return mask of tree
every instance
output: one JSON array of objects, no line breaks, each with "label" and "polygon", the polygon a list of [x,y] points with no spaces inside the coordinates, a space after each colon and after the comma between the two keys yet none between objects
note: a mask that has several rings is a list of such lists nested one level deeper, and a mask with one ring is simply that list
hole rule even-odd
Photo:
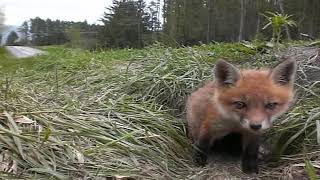
[{"label": "tree", "polygon": [[206,41],[208,44],[211,40],[211,33],[212,35],[211,28],[212,30],[211,25],[211,19],[213,12],[213,8],[214,0],[212,3],[212,0],[207,0],[206,4],[207,10],[207,26],[206,37]]},{"label": "tree", "polygon": [[164,12],[165,20],[163,30],[167,37],[168,35],[167,41],[173,40],[179,44],[190,45],[196,44],[200,41],[206,43],[208,35],[203,32],[208,31],[207,23],[208,11],[206,5],[208,0],[166,0],[166,4],[164,7]]},{"label": "tree", "polygon": [[145,2],[142,0],[135,1],[131,0],[114,0],[112,6],[106,9],[108,10],[104,14],[102,21],[104,25],[103,31],[100,33],[103,46],[109,47],[132,48],[140,48],[144,46],[147,42],[148,38],[145,37],[151,33],[152,25],[150,25],[150,16],[146,13],[145,8]]},{"label": "tree", "polygon": [[1,7],[0,10],[0,32],[1,34],[4,29],[5,27],[4,21],[5,23],[5,16],[4,11]]},{"label": "tree", "polygon": [[65,30],[70,27],[72,23],[67,21],[59,21],[61,20],[52,21],[51,19],[47,19],[45,20],[38,17],[37,17],[33,19],[30,19],[30,25],[31,43],[34,45],[45,45],[62,44],[66,43],[68,41],[65,34]]},{"label": "tree", "polygon": [[2,36],[2,31],[3,31],[5,27],[4,22],[5,19],[4,10],[0,8],[0,47],[2,44],[2,38],[3,34]]},{"label": "tree", "polygon": [[18,39],[19,38],[17,33],[15,31],[11,31],[7,38],[6,45],[7,45],[11,46],[16,44]]},{"label": "tree", "polygon": [[37,17],[33,19],[30,19],[31,27],[30,26],[30,31],[32,38],[31,44],[32,43],[34,45],[47,45],[47,28],[45,20],[42,19],[38,17]]},{"label": "tree", "polygon": [[158,41],[158,38],[161,27],[161,24],[159,20],[160,16],[160,2],[151,1],[148,7],[148,11],[150,18],[149,26],[152,33],[152,40],[154,41]]},{"label": "tree", "polygon": [[20,26],[18,30],[20,33],[21,37],[20,38],[20,42],[18,43],[23,44],[27,44],[29,39],[29,25],[27,21],[24,21],[22,25]]},{"label": "tree", "polygon": [[241,3],[240,17],[240,21],[239,32],[238,41],[244,40],[243,39],[244,27],[246,12],[246,4],[247,4],[246,0],[242,0],[240,1]]},{"label": "tree", "polygon": [[75,48],[79,48],[81,45],[81,36],[80,29],[79,25],[74,25],[72,26],[68,29],[66,31],[67,36],[70,41],[71,47]]},{"label": "tree", "polygon": [[[31,44],[36,45],[55,45],[64,44],[73,39],[70,36],[70,30],[77,26],[79,32],[82,35],[86,36],[86,40],[90,39],[90,42],[84,40],[83,43],[90,43],[90,47],[93,47],[93,42],[96,47],[96,41],[97,37],[96,36],[97,32],[101,27],[98,25],[92,25],[87,23],[86,21],[82,22],[64,21],[47,19],[45,20],[38,17],[31,19],[28,23],[24,23],[22,27],[20,28],[23,33],[29,36],[31,35]],[[27,28],[27,24],[29,24],[29,28]]]}]

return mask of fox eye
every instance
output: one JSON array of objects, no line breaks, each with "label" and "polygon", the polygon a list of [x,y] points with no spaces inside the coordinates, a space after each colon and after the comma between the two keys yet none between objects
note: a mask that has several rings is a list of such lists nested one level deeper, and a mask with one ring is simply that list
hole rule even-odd
[{"label": "fox eye", "polygon": [[242,109],[246,107],[246,104],[244,102],[240,101],[236,101],[234,102],[233,103],[234,107],[237,109]]},{"label": "fox eye", "polygon": [[272,103],[267,103],[265,106],[265,108],[270,110],[274,110],[278,104],[279,103],[274,102]]}]

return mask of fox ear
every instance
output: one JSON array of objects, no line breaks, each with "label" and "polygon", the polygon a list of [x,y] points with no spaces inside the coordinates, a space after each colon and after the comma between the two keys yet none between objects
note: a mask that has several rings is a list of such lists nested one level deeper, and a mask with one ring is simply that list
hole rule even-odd
[{"label": "fox ear", "polygon": [[226,61],[222,59],[220,59],[216,64],[214,74],[216,81],[217,82],[219,86],[234,86],[236,83],[240,78],[240,70],[231,64]]},{"label": "fox ear", "polygon": [[272,71],[271,76],[273,80],[277,83],[281,85],[287,85],[293,83],[293,80],[294,82],[297,66],[296,61],[291,59],[290,60],[286,60],[276,66]]}]

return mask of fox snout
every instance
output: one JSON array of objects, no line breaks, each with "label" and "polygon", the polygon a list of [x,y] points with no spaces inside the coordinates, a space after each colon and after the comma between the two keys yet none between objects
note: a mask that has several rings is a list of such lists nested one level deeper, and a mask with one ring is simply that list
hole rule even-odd
[{"label": "fox snout", "polygon": [[261,129],[262,125],[260,124],[249,124],[250,128],[253,130],[257,130]]},{"label": "fox snout", "polygon": [[242,126],[243,124],[244,128],[249,129],[251,131],[258,132],[263,131],[271,127],[271,123],[269,119],[267,118],[262,118],[258,120],[256,119],[253,120],[248,118],[245,118],[243,121]]},{"label": "fox snout", "polygon": [[264,112],[263,109],[256,108],[254,109],[248,110],[243,116],[244,121],[243,119],[242,126],[243,124],[244,128],[251,130],[249,131],[258,132],[268,129],[269,127],[270,129],[271,124],[269,115]]}]

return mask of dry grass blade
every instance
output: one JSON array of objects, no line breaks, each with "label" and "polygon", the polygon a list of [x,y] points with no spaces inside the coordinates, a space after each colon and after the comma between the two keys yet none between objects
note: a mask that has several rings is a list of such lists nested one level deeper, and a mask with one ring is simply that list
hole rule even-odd
[{"label": "dry grass blade", "polygon": [[[9,123],[8,125],[10,130],[19,135],[22,132],[19,129],[19,128],[14,120],[10,114],[5,111],[4,114],[7,118]],[[22,159],[25,159],[25,155],[23,151],[24,151],[22,146],[21,143],[20,139],[17,137],[13,137],[14,142],[17,147],[18,150]]]},{"label": "dry grass blade", "polygon": [[63,175],[49,169],[39,168],[32,168],[28,170],[28,171],[40,173],[44,173],[50,175],[51,175],[56,178],[60,180],[66,180],[70,178],[68,177]]},{"label": "dry grass blade", "polygon": [[320,145],[320,120],[317,120],[316,123],[317,139],[318,145]]}]

